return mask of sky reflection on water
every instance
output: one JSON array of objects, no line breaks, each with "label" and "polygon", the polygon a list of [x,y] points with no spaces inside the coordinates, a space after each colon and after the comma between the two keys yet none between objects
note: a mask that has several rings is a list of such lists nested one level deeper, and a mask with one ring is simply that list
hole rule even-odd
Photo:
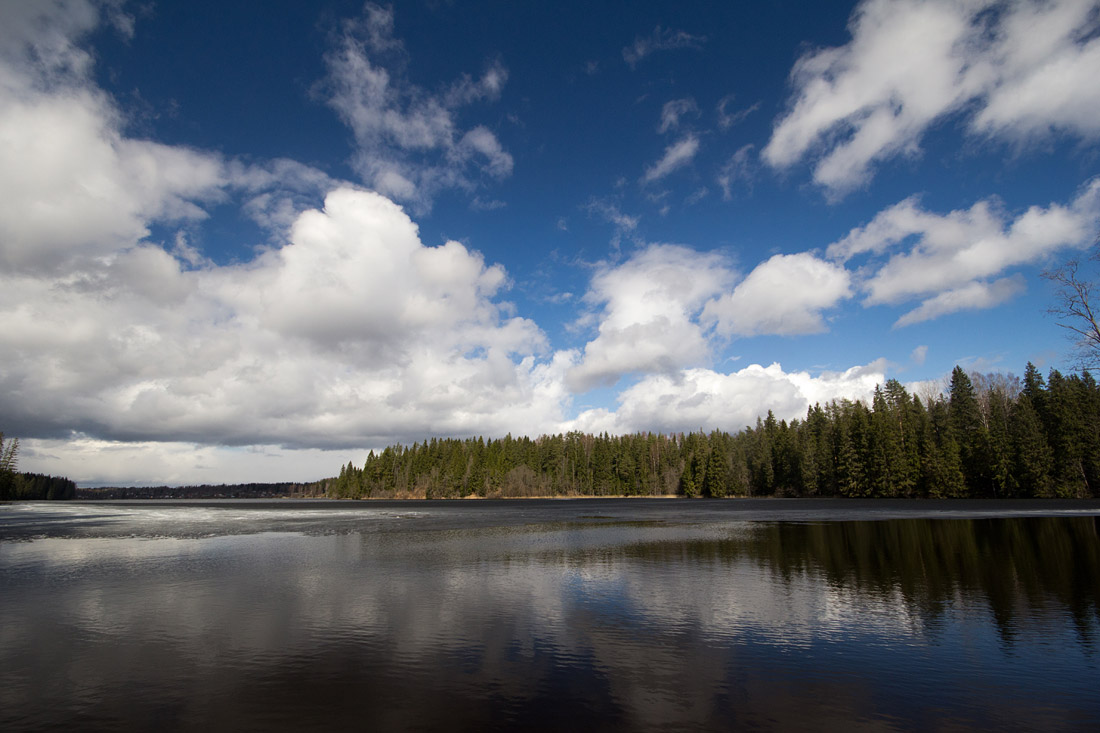
[{"label": "sky reflection on water", "polygon": [[19,730],[58,726],[264,729],[339,726],[398,728],[628,728],[828,727],[858,723],[889,729],[949,727],[1077,729],[1099,726],[1100,543],[1096,517],[802,522],[752,521],[675,505],[662,516],[648,505],[574,503],[564,509],[533,504],[475,510],[428,506],[417,514],[402,506],[318,509],[318,515],[271,503],[234,507],[71,507],[65,511],[0,508],[0,729]]}]

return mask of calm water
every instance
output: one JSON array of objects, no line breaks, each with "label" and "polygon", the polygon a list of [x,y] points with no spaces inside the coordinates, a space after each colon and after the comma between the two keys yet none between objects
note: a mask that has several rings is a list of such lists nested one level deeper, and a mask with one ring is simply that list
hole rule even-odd
[{"label": "calm water", "polygon": [[0,731],[58,728],[149,730],[548,729],[1100,729],[1100,503],[932,503],[779,500],[710,502],[583,500],[515,502],[187,502],[24,504],[0,507]]}]

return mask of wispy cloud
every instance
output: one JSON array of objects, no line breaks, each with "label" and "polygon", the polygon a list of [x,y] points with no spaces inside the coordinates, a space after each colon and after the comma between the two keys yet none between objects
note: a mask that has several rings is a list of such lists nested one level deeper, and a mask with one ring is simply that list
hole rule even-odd
[{"label": "wispy cloud", "polygon": [[631,68],[635,68],[638,62],[655,52],[685,48],[700,49],[707,40],[706,36],[694,35],[682,30],[664,29],[658,25],[650,36],[638,36],[631,46],[623,48],[622,53],[624,59]]},{"label": "wispy cloud", "polygon": [[926,300],[918,307],[906,313],[895,322],[895,327],[902,327],[933,319],[959,311],[986,309],[998,306],[1026,291],[1026,284],[1022,275],[1017,274],[1011,277],[1003,278],[991,283],[973,281],[958,288],[946,291]]},{"label": "wispy cloud", "polygon": [[694,134],[690,134],[677,142],[667,147],[661,159],[645,170],[642,182],[646,184],[654,182],[668,175],[674,171],[690,163],[701,147],[698,139]]},{"label": "wispy cloud", "polygon": [[393,37],[394,10],[367,3],[362,17],[346,22],[335,47],[326,56],[329,74],[324,88],[330,104],[354,133],[358,148],[352,164],[365,181],[380,193],[411,204],[419,211],[428,210],[436,193],[444,189],[475,190],[481,178],[500,179],[511,175],[514,161],[493,132],[481,124],[464,129],[459,124],[459,111],[470,104],[498,99],[508,77],[506,69],[498,62],[491,63],[477,80],[464,74],[442,91],[431,93],[404,78],[405,51],[403,43]]},{"label": "wispy cloud", "polygon": [[698,116],[699,110],[695,100],[690,98],[671,100],[663,105],[661,115],[661,121],[657,131],[662,134],[677,129],[680,125],[681,118],[689,115]]},{"label": "wispy cloud", "polygon": [[582,207],[591,215],[596,216],[613,225],[614,233],[611,243],[613,249],[618,250],[621,245],[623,237],[631,235],[635,232],[640,221],[639,217],[626,214],[622,212],[617,203],[607,198],[593,197]]},{"label": "wispy cloud", "polygon": [[471,210],[478,211],[492,211],[502,209],[508,207],[505,201],[494,199],[485,200],[478,196],[475,196],[470,203]]},{"label": "wispy cloud", "polygon": [[945,0],[865,0],[854,12],[849,25],[852,40],[844,46],[814,50],[800,57],[790,75],[794,91],[788,112],[777,122],[762,157],[773,167],[785,169],[806,158],[814,159],[813,178],[834,200],[870,180],[877,165],[893,157],[919,155],[922,136],[931,125],[953,114],[965,114],[971,134],[1019,142],[1060,133],[1091,139],[1100,136],[1100,88],[1094,77],[1100,65],[1100,17],[1095,0],[1032,0],[961,3]]},{"label": "wispy cloud", "polygon": [[723,200],[727,201],[733,199],[733,184],[740,182],[750,186],[756,171],[757,163],[753,154],[755,147],[751,144],[747,144],[738,149],[719,170],[716,180],[723,192]]},{"label": "wispy cloud", "polygon": [[760,103],[757,102],[750,106],[742,109],[730,112],[729,108],[734,100],[734,95],[730,94],[720,100],[716,107],[718,127],[724,131],[728,130],[745,119],[760,108]]},{"label": "wispy cloud", "polygon": [[905,303],[915,298],[927,298],[920,307],[900,319],[896,325],[903,326],[959,310],[997,306],[1022,291],[1024,283],[1015,277],[989,281],[1011,267],[1037,262],[1061,249],[1087,247],[1100,233],[1100,179],[1088,183],[1068,205],[1052,203],[1046,207],[1034,206],[1012,219],[994,198],[980,201],[969,208],[940,215],[923,209],[916,198],[909,198],[879,213],[867,225],[853,229],[847,236],[827,247],[827,256],[842,262],[857,257],[869,258],[862,287],[866,305]]}]

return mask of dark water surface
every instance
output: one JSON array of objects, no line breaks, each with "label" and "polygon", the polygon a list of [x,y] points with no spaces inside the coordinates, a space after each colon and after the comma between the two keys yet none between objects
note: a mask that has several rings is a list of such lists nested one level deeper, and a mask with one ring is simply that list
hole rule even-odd
[{"label": "dark water surface", "polygon": [[1100,502],[715,501],[581,500],[490,502],[346,502],[260,501],[0,504],[0,729],[234,730],[585,729],[1100,730]]}]

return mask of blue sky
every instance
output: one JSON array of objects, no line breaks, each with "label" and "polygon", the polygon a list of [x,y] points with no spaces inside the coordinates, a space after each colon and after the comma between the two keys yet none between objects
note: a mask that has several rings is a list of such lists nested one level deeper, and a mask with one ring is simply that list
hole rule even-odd
[{"label": "blue sky", "polygon": [[981,372],[1070,367],[1071,345],[1046,311],[1054,296],[1039,272],[1085,253],[1100,232],[1100,7],[1093,1],[1020,2],[884,0],[859,3],[581,3],[429,2],[214,3],[14,2],[0,3],[0,429],[23,440],[22,469],[70,476],[83,484],[312,480],[385,445],[437,436],[740,429],[768,409],[789,420],[815,402],[868,396],[874,385],[892,377],[929,394],[956,363]]}]

